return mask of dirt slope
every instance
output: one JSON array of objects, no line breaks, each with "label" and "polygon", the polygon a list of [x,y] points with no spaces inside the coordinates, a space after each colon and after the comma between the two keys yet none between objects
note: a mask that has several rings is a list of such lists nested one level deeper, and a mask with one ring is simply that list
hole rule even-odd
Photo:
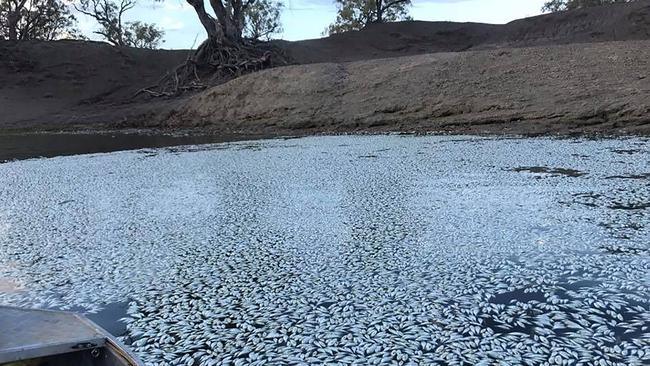
[{"label": "dirt slope", "polygon": [[504,47],[539,46],[575,43],[650,39],[650,1],[643,0],[630,3],[622,3],[539,16],[514,21],[502,27],[500,31],[489,43]]},{"label": "dirt slope", "polygon": [[599,132],[612,133],[650,133],[650,41],[618,42],[431,54],[380,60],[295,66],[267,71],[242,77],[193,97],[186,105],[161,120],[171,126],[203,126],[219,133],[249,133],[289,134],[293,132],[410,131],[545,133]]},{"label": "dirt slope", "polygon": [[434,22],[412,21],[381,24],[373,24],[362,30],[335,35],[325,38],[292,42],[277,42],[299,64],[312,63],[354,61],[438,52],[453,52],[464,51],[476,46],[488,43],[491,37],[499,32],[502,25],[471,23]]},{"label": "dirt slope", "polygon": [[383,24],[374,24],[361,31],[352,32],[321,39],[279,43],[300,63],[335,62],[352,61],[440,52],[455,52],[467,50],[554,45],[576,43],[650,39],[650,0],[643,0],[626,4],[618,4],[538,16],[514,21],[504,25],[469,23],[437,22],[402,22]]},{"label": "dirt slope", "polygon": [[[317,93],[301,102],[295,100],[292,113],[297,128],[306,114],[312,113],[321,120],[329,119],[338,125],[321,127],[330,130],[356,128],[352,120],[359,120],[359,126],[378,123],[396,129],[418,129],[423,122],[416,118],[455,118],[468,113],[456,113],[455,109],[464,107],[449,100],[471,98],[473,106],[491,105],[498,102],[506,106],[509,102],[495,100],[502,94],[500,84],[487,76],[493,71],[488,66],[510,76],[504,80],[525,82],[519,87],[530,99],[517,116],[532,118],[525,110],[549,110],[549,105],[534,105],[549,100],[546,96],[536,98],[525,89],[529,86],[527,76],[516,74],[535,72],[538,63],[544,67],[544,57],[562,58],[573,66],[556,72],[566,72],[570,81],[575,74],[592,83],[608,81],[607,63],[589,64],[571,61],[586,57],[578,51],[570,57],[564,49],[549,46],[587,42],[629,41],[650,39],[650,0],[527,18],[504,25],[439,22],[407,22],[373,25],[364,30],[321,39],[295,42],[276,41],[298,64],[325,63],[331,64],[283,68],[245,77],[194,98],[187,104],[187,98],[149,101],[131,98],[136,91],[153,83],[187,56],[187,51],[156,51],[119,48],[96,42],[29,42],[18,45],[0,40],[0,129],[73,129],[133,126],[144,127],[190,125],[209,122],[219,124],[232,117],[236,123],[252,119],[256,121],[248,130],[265,123],[271,126],[281,113],[275,110],[275,100],[302,97],[301,91]],[[419,68],[416,74],[394,72],[405,60],[370,60],[436,53],[485,50],[500,49],[517,56],[503,65],[507,70],[478,59],[480,53],[426,56],[421,59],[449,58],[446,64],[434,63]],[[451,110],[446,117],[423,111],[413,112],[375,113],[375,109],[403,104],[401,95],[392,88],[406,88],[411,98],[427,100],[440,93]],[[596,55],[626,49],[645,54],[637,42],[628,46],[607,44],[587,47]],[[230,91],[225,97],[229,104],[206,97],[217,90]],[[549,85],[540,85],[534,92],[566,86],[547,80],[542,72],[541,77]],[[354,106],[345,111],[355,114],[346,117],[331,107],[341,103]],[[345,86],[345,95],[329,92],[333,80],[340,80],[334,87]],[[271,94],[265,96],[254,90],[239,89],[247,83]],[[539,50],[507,50],[511,47],[548,46]],[[589,105],[592,92],[573,96]],[[621,82],[635,76],[617,68]],[[610,97],[608,103],[617,103],[622,94]],[[275,95],[275,80],[283,81],[277,88],[283,93]],[[509,107],[498,107],[503,110],[519,108],[519,103]],[[210,105],[197,106],[198,97]],[[346,79],[345,71],[360,80]],[[203,122],[188,120],[193,116],[199,116]],[[341,64],[349,61],[368,61],[356,64]],[[414,78],[428,82],[407,83]],[[267,115],[273,119],[264,122],[260,119]],[[473,116],[482,107],[471,108]],[[584,46],[566,47],[576,51]],[[308,84],[291,83],[300,80]]]},{"label": "dirt slope", "polygon": [[[42,124],[74,123],[78,119],[84,119],[94,115],[101,116],[116,105],[128,101],[138,89],[155,82],[168,70],[182,61],[187,55],[187,51],[158,51],[111,47],[103,43],[95,42],[66,41],[50,42],[26,42],[19,45],[7,42],[0,41],[0,126],[18,127]],[[120,118],[109,113],[109,118]]]}]

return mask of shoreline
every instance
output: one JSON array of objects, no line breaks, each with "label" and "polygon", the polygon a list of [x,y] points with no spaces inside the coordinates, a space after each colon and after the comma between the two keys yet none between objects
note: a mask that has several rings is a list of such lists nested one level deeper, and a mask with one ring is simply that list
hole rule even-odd
[{"label": "shoreline", "polygon": [[[471,23],[410,21],[371,25],[366,29],[329,37],[292,42],[272,41],[292,59],[287,65],[254,72],[189,93],[162,98],[152,98],[137,94],[144,86],[153,85],[164,75],[186,59],[188,50],[151,50],[111,46],[102,42],[58,41],[0,42],[0,133],[89,133],[164,135],[210,136],[204,139],[210,142],[272,137],[332,134],[418,133],[547,136],[605,136],[650,135],[650,32],[650,0],[559,12],[521,19],[502,25]],[[17,146],[14,155],[31,156],[53,149]],[[126,147],[144,147],[173,142],[125,142]],[[92,150],[116,150],[111,145]]]},{"label": "shoreline", "polygon": [[282,134],[232,134],[228,135],[210,134],[203,130],[128,129],[124,130],[96,130],[54,131],[41,130],[33,131],[0,131],[0,164],[15,161],[42,158],[101,153],[182,146],[277,139],[287,139],[329,136],[380,136],[384,135],[423,136],[474,136],[506,139],[533,138],[568,139],[585,139],[592,140],[638,138],[650,138],[650,134],[596,133],[561,133],[551,134],[547,133],[535,134],[494,132],[488,133],[471,133],[463,130],[453,131],[375,131],[371,130],[359,131]]}]

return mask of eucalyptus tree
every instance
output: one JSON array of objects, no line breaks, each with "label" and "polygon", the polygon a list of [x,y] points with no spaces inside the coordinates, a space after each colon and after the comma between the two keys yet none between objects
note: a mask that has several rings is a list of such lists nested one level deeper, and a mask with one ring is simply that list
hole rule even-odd
[{"label": "eucalyptus tree", "polygon": [[225,82],[240,75],[275,66],[289,63],[288,59],[276,45],[268,41],[271,35],[280,31],[280,15],[282,3],[271,0],[186,0],[196,14],[207,35],[207,39],[201,43],[188,59],[165,76],[157,85],[142,91],[154,96],[171,96]]},{"label": "eucalyptus tree", "polygon": [[391,22],[411,19],[408,12],[411,2],[410,0],[335,0],[337,8],[337,17],[334,23],[328,26],[325,33],[332,34],[355,30],[359,30],[372,23],[376,23]]}]

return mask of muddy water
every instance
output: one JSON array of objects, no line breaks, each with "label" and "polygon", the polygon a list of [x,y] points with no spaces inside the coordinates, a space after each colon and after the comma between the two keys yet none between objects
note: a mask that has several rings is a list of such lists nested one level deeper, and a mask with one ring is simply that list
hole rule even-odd
[{"label": "muddy water", "polygon": [[[12,162],[0,165],[0,265],[0,278],[20,279],[23,291],[0,293],[0,304],[86,310],[115,328],[146,362],[168,364],[266,363],[271,364],[373,363],[384,364],[520,364],[524,363],[647,364],[650,360],[650,148],[647,139],[580,140],[373,136],[304,138],[176,147]],[[127,323],[114,322],[126,313]]]}]

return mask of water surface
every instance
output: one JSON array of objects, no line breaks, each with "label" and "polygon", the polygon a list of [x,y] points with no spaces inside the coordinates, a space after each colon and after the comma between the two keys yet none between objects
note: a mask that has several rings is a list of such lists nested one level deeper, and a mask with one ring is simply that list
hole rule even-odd
[{"label": "water surface", "polygon": [[130,150],[146,148],[153,148],[193,144],[202,144],[238,140],[243,137],[223,137],[208,135],[182,135],[131,133],[110,132],[98,133],[0,133],[0,163],[16,160],[32,158],[107,152]]},{"label": "water surface", "polygon": [[316,364],[326,362],[349,364],[522,364],[558,363],[647,364],[650,360],[650,150],[647,139],[579,140],[375,136],[371,137],[326,137],[192,146],[18,161],[0,165],[0,283],[13,283],[12,291],[0,292],[0,303],[122,315],[128,301],[126,341],[149,364]]}]

